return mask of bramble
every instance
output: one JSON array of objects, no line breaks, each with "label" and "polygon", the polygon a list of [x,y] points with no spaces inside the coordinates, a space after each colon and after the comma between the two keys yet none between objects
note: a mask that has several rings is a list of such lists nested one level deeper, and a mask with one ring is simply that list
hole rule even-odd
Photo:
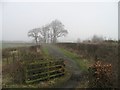
[{"label": "bramble", "polygon": [[90,66],[88,70],[89,72],[89,77],[88,75],[89,79],[89,84],[88,84],[90,88],[112,88],[113,86],[113,78],[112,69],[112,65],[110,64],[106,64],[101,61],[99,61],[95,62],[92,66]]}]

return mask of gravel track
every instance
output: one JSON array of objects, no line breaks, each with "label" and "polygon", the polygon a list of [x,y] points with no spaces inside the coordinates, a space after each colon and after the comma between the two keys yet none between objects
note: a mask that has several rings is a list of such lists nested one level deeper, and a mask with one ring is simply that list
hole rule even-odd
[{"label": "gravel track", "polygon": [[77,63],[75,61],[68,57],[64,55],[64,53],[60,51],[58,47],[51,45],[46,45],[43,47],[48,49],[48,51],[49,55],[57,59],[61,58],[65,60],[66,64],[66,68],[68,68],[71,74],[72,74],[69,80],[65,82],[61,85],[56,87],[57,88],[75,88],[77,86],[78,82],[80,82],[81,77],[79,76],[81,76],[81,72],[79,67]]}]

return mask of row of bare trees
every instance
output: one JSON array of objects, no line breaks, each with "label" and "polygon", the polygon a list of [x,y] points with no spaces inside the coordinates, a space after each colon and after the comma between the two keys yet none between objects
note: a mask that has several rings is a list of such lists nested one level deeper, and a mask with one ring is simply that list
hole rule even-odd
[{"label": "row of bare trees", "polygon": [[56,43],[58,38],[64,36],[68,34],[68,31],[65,29],[63,24],[58,20],[55,20],[53,21],[49,24],[45,25],[40,28],[35,28],[31,30],[28,32],[28,36],[34,38],[34,39],[36,43],[36,44],[41,43]]}]

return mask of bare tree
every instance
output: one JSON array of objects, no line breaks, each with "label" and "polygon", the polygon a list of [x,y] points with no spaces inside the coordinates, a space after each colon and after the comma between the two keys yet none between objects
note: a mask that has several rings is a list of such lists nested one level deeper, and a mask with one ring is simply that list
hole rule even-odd
[{"label": "bare tree", "polygon": [[48,34],[49,43],[53,43],[54,33],[53,35],[53,30],[50,26],[49,31],[49,36]]},{"label": "bare tree", "polygon": [[45,25],[40,28],[36,28],[29,31],[28,34],[29,37],[33,37],[37,45],[38,43],[38,39],[39,41],[39,42],[44,43],[51,43],[49,42],[53,43],[56,43],[57,39],[58,38],[66,35],[67,34],[68,34],[67,30],[64,29],[64,25],[58,20],[55,20],[53,21],[49,24]]},{"label": "bare tree", "polygon": [[38,38],[39,44],[45,43],[44,42],[44,41],[42,37],[40,35]]},{"label": "bare tree", "polygon": [[55,20],[51,22],[50,26],[53,32],[52,35],[53,33],[52,37],[53,36],[52,40],[53,38],[53,43],[56,43],[57,39],[58,38],[66,35],[67,33],[68,35],[68,31],[64,29],[64,25],[58,20]]},{"label": "bare tree", "polygon": [[103,42],[104,39],[102,39],[104,38],[96,35],[95,34],[92,38],[92,42],[94,43],[98,43]]},{"label": "bare tree", "polygon": [[39,32],[39,28],[37,28],[30,30],[28,33],[28,37],[30,37],[34,38],[34,39],[37,45],[38,43]]},{"label": "bare tree", "polygon": [[49,36],[49,25],[47,25],[43,26],[40,30],[40,37],[44,38],[43,39],[43,42],[46,43],[48,42]]}]

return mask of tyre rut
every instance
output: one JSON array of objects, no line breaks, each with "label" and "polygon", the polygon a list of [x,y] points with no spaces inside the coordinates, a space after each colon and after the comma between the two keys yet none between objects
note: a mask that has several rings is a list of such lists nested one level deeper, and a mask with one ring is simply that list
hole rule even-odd
[{"label": "tyre rut", "polygon": [[65,60],[66,63],[67,61],[66,66],[70,71],[71,75],[72,74],[70,78],[68,79],[70,80],[68,80],[61,85],[60,85],[55,88],[75,88],[77,85],[79,81],[80,83],[81,76],[80,78],[81,74],[80,69],[78,65],[75,61],[68,57],[64,55],[64,53],[59,50],[56,46],[48,45],[47,45],[43,48],[46,48],[47,47],[49,55],[55,58],[56,59],[57,59],[61,58]]}]

